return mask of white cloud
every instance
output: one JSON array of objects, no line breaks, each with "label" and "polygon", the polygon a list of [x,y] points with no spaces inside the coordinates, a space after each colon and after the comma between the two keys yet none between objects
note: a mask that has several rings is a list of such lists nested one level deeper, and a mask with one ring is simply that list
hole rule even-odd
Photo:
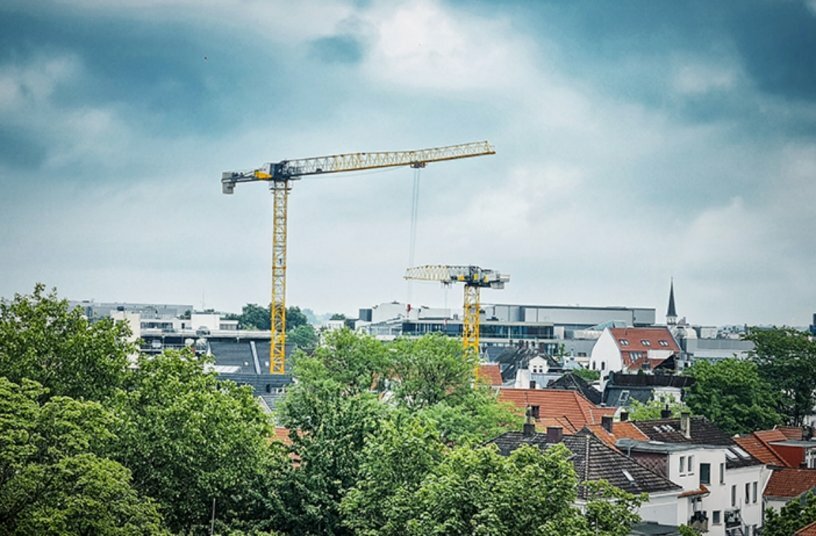
[{"label": "white cloud", "polygon": [[719,91],[727,91],[735,88],[742,78],[732,62],[726,65],[709,64],[690,62],[683,62],[674,69],[671,85],[674,91],[682,95],[694,96]]}]

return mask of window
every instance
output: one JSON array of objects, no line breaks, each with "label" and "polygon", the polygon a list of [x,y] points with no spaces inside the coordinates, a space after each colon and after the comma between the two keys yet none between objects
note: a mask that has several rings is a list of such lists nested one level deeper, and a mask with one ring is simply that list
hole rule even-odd
[{"label": "window", "polygon": [[621,346],[627,346],[630,344],[628,340],[626,339],[619,339],[619,342]]},{"label": "window", "polygon": [[710,463],[700,463],[700,484],[710,484]]},{"label": "window", "polygon": [[530,411],[531,417],[537,420],[540,416],[540,406],[538,405],[533,405],[530,407]]},{"label": "window", "polygon": [[685,464],[686,460],[685,456],[681,456],[679,460],[679,471],[681,475],[685,473]]},{"label": "window", "polygon": [[619,402],[618,400],[619,405],[623,405],[624,404],[628,401],[630,396],[630,392],[627,390],[623,390],[620,395],[619,398]]},{"label": "window", "polygon": [[667,347],[669,346],[668,341],[664,340],[659,340],[658,342],[661,347]]},{"label": "window", "polygon": [[746,483],[745,486],[745,504],[751,503],[750,502],[750,483]]},{"label": "window", "polygon": [[691,456],[688,456],[688,461],[687,463],[689,475],[694,473],[694,456],[689,455]]},{"label": "window", "polygon": [[758,481],[757,483],[756,481],[752,483],[752,502],[754,503],[758,502],[757,501]]},{"label": "window", "polygon": [[731,506],[734,507],[736,506],[736,502],[737,492],[736,485],[732,485],[731,490]]},{"label": "window", "polygon": [[642,340],[640,341],[642,345],[643,346],[647,347],[651,346],[651,342],[647,340]]},{"label": "window", "polygon": [[715,526],[721,523],[721,511],[717,510],[716,510],[712,512],[712,522]]},{"label": "window", "polygon": [[725,464],[720,462],[719,467],[719,480],[720,484],[724,484],[725,468]]},{"label": "window", "polygon": [[603,362],[601,362],[601,369],[602,371],[605,370],[605,361]]}]

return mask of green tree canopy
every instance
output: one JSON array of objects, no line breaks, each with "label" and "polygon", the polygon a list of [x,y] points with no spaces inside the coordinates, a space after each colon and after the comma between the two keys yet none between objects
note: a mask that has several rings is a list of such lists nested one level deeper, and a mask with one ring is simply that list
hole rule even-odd
[{"label": "green tree canopy", "polygon": [[71,309],[67,301],[58,299],[55,290],[46,295],[44,285],[37,284],[32,295],[17,295],[9,302],[0,302],[0,375],[19,384],[24,378],[35,381],[48,388],[46,396],[67,396],[78,399],[101,400],[108,398],[123,382],[127,370],[128,356],[136,349],[126,341],[130,333],[126,323],[115,323],[109,317],[90,324],[79,308]]},{"label": "green tree canopy", "polygon": [[319,340],[318,336],[314,328],[309,324],[305,324],[297,327],[288,332],[287,339],[287,343],[293,343],[299,349],[305,352],[310,353],[314,351],[317,347]]},{"label": "green tree canopy", "polygon": [[287,307],[286,320],[286,327],[287,331],[294,330],[298,328],[309,324],[308,320],[305,314],[301,311],[300,307],[294,306]]},{"label": "green tree canopy", "polygon": [[684,403],[676,401],[672,396],[661,396],[646,403],[642,403],[638,400],[632,399],[629,406],[630,419],[635,421],[642,420],[655,420],[661,418],[661,412],[668,407],[671,412],[673,418],[679,417],[681,413],[690,410]]},{"label": "green tree canopy", "polygon": [[272,426],[248,387],[239,387],[228,381],[219,381],[214,373],[204,371],[209,361],[188,351],[141,357],[117,403],[117,459],[132,470],[136,488],[161,502],[169,528],[175,532],[208,525],[213,498],[215,499],[219,520],[227,526],[261,525],[271,518],[277,503],[270,483],[288,462],[277,444],[270,445]]},{"label": "green tree canopy", "polygon": [[752,353],[752,359],[760,369],[762,377],[766,378],[774,390],[782,396],[776,397],[778,411],[790,425],[799,426],[803,424],[805,417],[811,414],[816,403],[816,340],[811,340],[807,334],[790,328],[758,329],[750,329],[746,339],[754,342],[756,348]]},{"label": "green tree canopy", "polygon": [[765,520],[762,532],[763,536],[792,536],[795,532],[811,523],[816,522],[816,496],[813,492],[809,492],[802,500],[794,500],[783,506],[779,512],[772,508],[765,509]]},{"label": "green tree canopy", "polygon": [[0,377],[0,510],[0,534],[103,534],[164,534],[156,503],[138,494],[131,482],[131,471],[105,456],[114,437],[109,428],[115,417],[98,403],[80,401],[57,395],[42,405],[38,402],[46,392],[37,382],[23,380],[20,385]]},{"label": "green tree canopy", "polygon": [[687,391],[685,400],[692,412],[698,415],[703,415],[716,424],[729,435],[739,434],[772,427],[782,421],[776,411],[778,395],[761,375],[755,362],[736,359],[725,359],[712,364],[705,361],[699,361],[684,372],[695,379],[694,383]]}]

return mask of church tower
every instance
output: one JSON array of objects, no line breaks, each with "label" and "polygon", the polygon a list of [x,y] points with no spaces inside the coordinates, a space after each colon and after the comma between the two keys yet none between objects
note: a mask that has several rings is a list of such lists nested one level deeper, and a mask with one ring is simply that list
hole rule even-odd
[{"label": "church tower", "polygon": [[670,288],[670,292],[667,312],[666,315],[666,322],[667,326],[671,327],[676,326],[677,322],[677,316],[675,306],[674,294],[673,289],[673,279],[672,279]]}]

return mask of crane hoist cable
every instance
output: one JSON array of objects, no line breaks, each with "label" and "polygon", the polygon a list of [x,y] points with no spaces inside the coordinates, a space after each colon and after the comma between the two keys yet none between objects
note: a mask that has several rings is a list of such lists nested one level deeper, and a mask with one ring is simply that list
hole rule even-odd
[{"label": "crane hoist cable", "polygon": [[268,163],[250,170],[223,172],[221,180],[223,194],[233,194],[236,184],[247,182],[268,182],[273,195],[272,272],[272,287],[270,307],[271,330],[269,367],[271,374],[285,374],[286,315],[287,225],[288,198],[292,181],[308,176],[405,166],[421,169],[428,163],[496,154],[494,148],[486,141],[409,151],[349,153]]}]

